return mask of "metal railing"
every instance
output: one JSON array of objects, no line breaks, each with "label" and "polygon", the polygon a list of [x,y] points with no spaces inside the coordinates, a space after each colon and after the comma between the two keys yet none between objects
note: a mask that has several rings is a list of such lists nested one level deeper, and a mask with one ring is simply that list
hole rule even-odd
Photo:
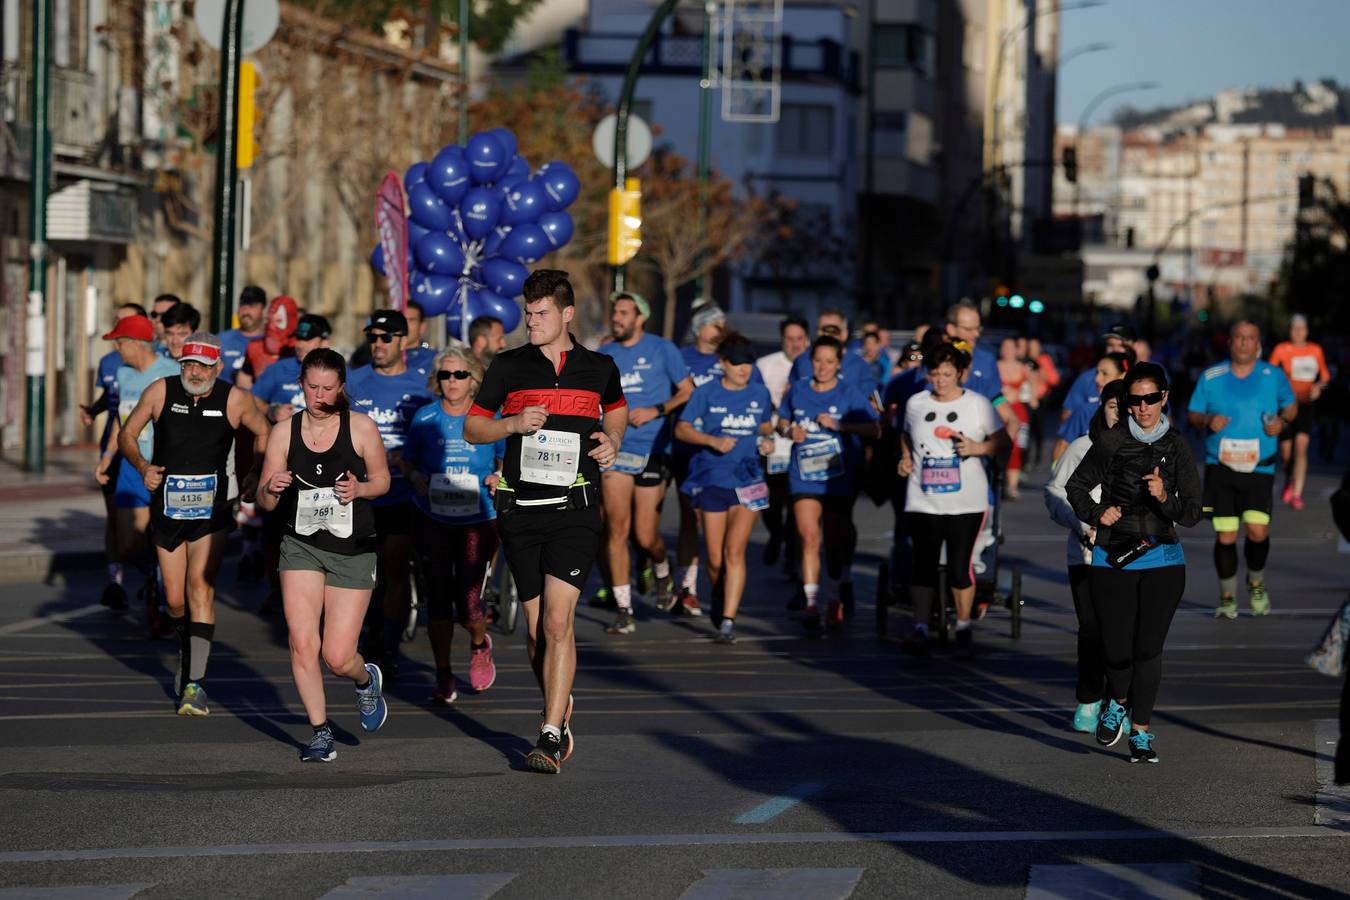
[{"label": "metal railing", "polygon": [[[97,112],[98,90],[94,74],[75,70],[52,68],[50,83],[51,90],[49,120],[54,145],[64,150],[74,149],[82,153],[90,151],[99,145],[101,138]],[[0,67],[0,119],[14,125],[29,125],[32,121],[31,98],[31,77],[26,67],[10,63]]]}]

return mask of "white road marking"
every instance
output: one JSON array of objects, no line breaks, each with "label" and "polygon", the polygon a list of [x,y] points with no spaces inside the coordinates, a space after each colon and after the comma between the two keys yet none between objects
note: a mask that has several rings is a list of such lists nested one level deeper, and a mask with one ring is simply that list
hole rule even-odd
[{"label": "white road marking", "polygon": [[1200,877],[1198,865],[1186,863],[1121,865],[1105,864],[1077,865],[1032,865],[1025,897],[1029,900],[1062,900],[1068,898],[1108,897],[1115,898],[1156,898],[1160,900],[1189,900],[1200,897]]},{"label": "white road marking", "polygon": [[51,624],[61,624],[106,609],[102,604],[91,604],[76,609],[44,616],[35,617],[8,624],[0,627],[0,636],[12,635]]},{"label": "white road marking", "polygon": [[729,869],[705,870],[704,878],[690,886],[681,896],[681,900],[779,900],[784,897],[791,897],[795,900],[845,900],[850,897],[865,870],[858,868],[785,868],[781,869]]},{"label": "white road marking", "polygon": [[1337,741],[1350,739],[1339,734],[1339,722],[1335,719],[1318,719],[1315,724],[1315,770],[1317,785],[1314,824],[1344,827],[1350,826],[1350,785],[1335,785],[1334,780],[1334,759],[1337,747]]},{"label": "white road marking", "polygon": [[735,824],[764,824],[799,803],[804,799],[818,792],[826,786],[824,782],[805,782],[792,787],[782,793],[736,817]]},{"label": "white road marking", "polygon": [[346,883],[325,894],[321,900],[359,900],[363,898],[397,898],[401,900],[486,900],[515,878],[515,873],[477,874],[420,876],[366,876],[349,878]]}]

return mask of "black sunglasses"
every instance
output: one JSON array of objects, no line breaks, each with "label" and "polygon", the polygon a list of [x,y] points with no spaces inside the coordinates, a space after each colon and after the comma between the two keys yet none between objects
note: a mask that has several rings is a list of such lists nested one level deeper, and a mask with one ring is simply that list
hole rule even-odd
[{"label": "black sunglasses", "polygon": [[437,375],[438,381],[447,381],[453,378],[456,380],[464,380],[472,377],[472,373],[465,370],[456,370],[452,371],[446,370],[438,370]]},{"label": "black sunglasses", "polygon": [[367,338],[368,342],[372,344],[377,343],[390,343],[397,337],[403,336],[398,333],[382,333],[378,334],[368,333]]},{"label": "black sunglasses", "polygon": [[1128,406],[1133,407],[1143,405],[1155,405],[1163,401],[1164,392],[1156,391],[1151,393],[1142,395],[1127,395],[1126,402]]}]

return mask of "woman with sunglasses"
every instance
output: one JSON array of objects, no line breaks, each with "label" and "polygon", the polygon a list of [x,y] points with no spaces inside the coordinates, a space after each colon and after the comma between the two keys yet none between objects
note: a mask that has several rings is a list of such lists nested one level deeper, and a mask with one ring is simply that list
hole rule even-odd
[{"label": "woman with sunglasses", "polygon": [[[1185,557],[1174,526],[1192,527],[1201,519],[1201,485],[1189,446],[1164,413],[1168,395],[1168,374],[1159,364],[1145,362],[1132,367],[1124,379],[1128,416],[1116,427],[1102,433],[1067,482],[1066,494],[1078,518],[1096,528],[1089,583],[1093,607],[1101,627],[1109,695],[1101,710],[1096,729],[1098,743],[1113,746],[1122,735],[1129,717],[1131,762],[1158,762],[1149,725],[1162,677],[1161,655],[1169,627],[1185,587]],[[1093,498],[1092,489],[1101,485],[1100,501]]]},{"label": "woman with sunglasses", "polygon": [[413,502],[418,512],[413,531],[415,550],[428,587],[429,633],[436,665],[436,684],[431,700],[451,704],[458,698],[450,658],[456,617],[471,635],[469,681],[474,692],[487,691],[496,678],[483,591],[487,568],[499,547],[493,498],[505,450],[504,443],[470,444],[463,439],[463,425],[484,376],[483,365],[465,351],[449,350],[438,355],[427,386],[438,399],[415,412],[403,450],[402,465],[413,490]]}]

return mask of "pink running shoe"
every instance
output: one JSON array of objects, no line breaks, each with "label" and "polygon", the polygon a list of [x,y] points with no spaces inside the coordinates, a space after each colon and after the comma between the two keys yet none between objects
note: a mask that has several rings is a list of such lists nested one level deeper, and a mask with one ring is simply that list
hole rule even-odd
[{"label": "pink running shoe", "polygon": [[1289,505],[1296,511],[1301,511],[1305,509],[1305,504],[1301,496],[1294,494],[1289,501]]},{"label": "pink running shoe", "polygon": [[477,694],[483,692],[490,688],[495,682],[496,670],[492,655],[492,640],[490,635],[484,634],[486,645],[480,649],[472,649],[469,671],[469,678],[471,686]]},{"label": "pink running shoe", "polygon": [[1288,505],[1292,505],[1292,501],[1295,495],[1292,485],[1287,485],[1282,494],[1282,502]]}]

